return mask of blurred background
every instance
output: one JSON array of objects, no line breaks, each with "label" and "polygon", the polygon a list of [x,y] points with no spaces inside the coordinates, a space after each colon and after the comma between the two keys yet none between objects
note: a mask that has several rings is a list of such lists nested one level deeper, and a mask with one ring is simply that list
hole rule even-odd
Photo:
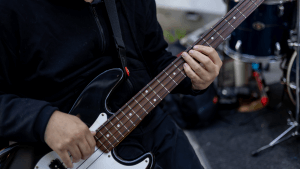
[{"label": "blurred background", "polygon": [[[253,13],[216,48],[223,63],[221,71],[219,76],[202,96],[169,95],[163,103],[164,109],[185,132],[205,169],[300,169],[300,140],[298,136],[298,121],[296,107],[296,62],[297,54],[295,47],[297,43],[297,2],[293,0],[266,0]],[[214,25],[230,10],[241,2],[237,0],[156,0],[157,8],[157,16],[164,32],[165,39],[169,44],[168,50],[178,56],[188,47],[193,46],[194,42],[205,37]]]}]

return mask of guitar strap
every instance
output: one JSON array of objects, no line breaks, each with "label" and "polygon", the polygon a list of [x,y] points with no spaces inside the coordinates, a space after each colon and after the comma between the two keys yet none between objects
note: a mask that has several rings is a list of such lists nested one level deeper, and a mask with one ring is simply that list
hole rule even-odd
[{"label": "guitar strap", "polygon": [[113,35],[116,46],[117,52],[122,64],[122,68],[126,75],[128,76],[130,75],[129,71],[127,67],[126,50],[124,42],[122,38],[122,35],[119,22],[118,14],[116,6],[115,0],[104,0],[104,1],[108,15],[113,32]]}]

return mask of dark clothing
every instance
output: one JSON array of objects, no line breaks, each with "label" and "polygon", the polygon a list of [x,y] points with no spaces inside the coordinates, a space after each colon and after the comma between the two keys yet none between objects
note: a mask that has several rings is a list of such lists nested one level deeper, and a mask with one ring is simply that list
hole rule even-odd
[{"label": "dark clothing", "polygon": [[166,116],[158,126],[152,130],[148,130],[139,125],[130,135],[130,136],[120,143],[117,148],[117,152],[123,159],[130,160],[135,159],[145,153],[150,152],[154,153],[155,163],[152,169],[203,169],[192,147],[189,143],[185,135],[181,129],[174,123],[170,116]]},{"label": "dark clothing", "polygon": [[[108,19],[105,8],[103,3],[92,5],[81,0],[0,0],[0,108],[0,138],[21,142],[29,142],[44,141],[44,134],[49,118],[56,109],[67,113],[85,86],[95,77],[102,72],[111,68],[122,67],[115,51],[111,28]],[[128,63],[130,74],[129,80],[132,90],[127,90],[127,84],[118,88],[118,94],[111,107],[120,107],[126,102],[169,64],[176,58],[166,51],[167,44],[164,40],[161,28],[157,21],[155,0],[117,0],[117,6],[123,38],[126,46]],[[140,125],[147,130],[151,130],[158,126],[166,116],[161,109],[155,108]],[[185,94],[195,94],[191,89],[191,81],[187,78],[173,91]]]}]

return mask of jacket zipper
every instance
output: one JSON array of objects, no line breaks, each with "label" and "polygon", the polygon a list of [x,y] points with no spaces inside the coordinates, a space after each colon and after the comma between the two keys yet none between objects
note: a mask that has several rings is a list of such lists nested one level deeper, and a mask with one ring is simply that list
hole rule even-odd
[{"label": "jacket zipper", "polygon": [[103,29],[101,26],[98,16],[97,11],[96,13],[95,7],[91,6],[90,7],[92,12],[94,16],[94,18],[96,22],[98,29],[100,33],[100,35],[102,38],[102,55],[104,52],[106,47],[106,43]]}]

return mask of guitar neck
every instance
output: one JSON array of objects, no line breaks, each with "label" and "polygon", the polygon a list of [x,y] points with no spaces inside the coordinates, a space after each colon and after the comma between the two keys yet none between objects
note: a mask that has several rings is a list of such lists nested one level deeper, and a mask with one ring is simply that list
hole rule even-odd
[{"label": "guitar neck", "polygon": [[[177,58],[139,92],[118,111],[102,125],[98,129],[95,137],[97,142],[97,147],[101,150],[106,153],[110,151],[118,145],[145,117],[154,108],[184,79],[186,75],[183,69],[183,63],[185,63],[184,59],[181,56]],[[185,50],[187,52],[192,49],[194,45],[202,45],[214,48],[218,47],[254,10],[265,0],[242,0],[232,9],[217,23],[212,27],[189,48]]]}]

